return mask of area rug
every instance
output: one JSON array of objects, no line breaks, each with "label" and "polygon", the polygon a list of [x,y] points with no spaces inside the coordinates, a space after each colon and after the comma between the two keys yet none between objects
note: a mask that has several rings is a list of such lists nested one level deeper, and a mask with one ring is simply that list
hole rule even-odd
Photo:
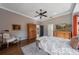
[{"label": "area rug", "polygon": [[34,43],[27,45],[23,47],[21,47],[22,51],[24,55],[48,55],[48,53],[44,51],[41,49],[40,49],[37,47],[35,41]]}]

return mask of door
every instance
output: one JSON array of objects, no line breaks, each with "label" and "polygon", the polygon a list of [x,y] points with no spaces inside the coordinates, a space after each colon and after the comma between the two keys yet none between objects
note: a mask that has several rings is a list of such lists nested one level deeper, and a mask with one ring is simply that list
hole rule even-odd
[{"label": "door", "polygon": [[53,24],[48,24],[48,36],[53,36]]},{"label": "door", "polygon": [[79,15],[77,18],[77,34],[79,37]]},{"label": "door", "polygon": [[36,24],[27,24],[27,29],[28,39],[31,39],[36,38]]},{"label": "door", "polygon": [[44,34],[44,29],[43,25],[40,25],[40,36],[43,36]]},{"label": "door", "polygon": [[72,36],[77,36],[77,16],[75,16],[77,15],[73,16],[73,28],[72,26],[73,29]]}]

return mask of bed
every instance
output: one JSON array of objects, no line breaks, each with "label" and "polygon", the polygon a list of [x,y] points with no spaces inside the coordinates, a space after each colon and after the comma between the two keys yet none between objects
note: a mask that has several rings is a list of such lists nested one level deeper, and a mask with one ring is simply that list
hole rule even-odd
[{"label": "bed", "polygon": [[68,39],[65,40],[64,38],[54,37],[50,37],[44,36],[42,37],[41,37],[37,40],[39,40],[39,48],[44,50],[45,51],[49,54],[54,55],[79,55],[79,51],[74,49],[70,46],[70,40]]}]

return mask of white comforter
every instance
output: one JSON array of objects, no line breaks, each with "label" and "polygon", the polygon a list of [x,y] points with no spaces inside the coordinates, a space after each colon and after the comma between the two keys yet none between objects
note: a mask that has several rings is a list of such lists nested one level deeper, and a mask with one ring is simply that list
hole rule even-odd
[{"label": "white comforter", "polygon": [[43,36],[45,37],[40,37],[39,40],[40,40],[39,47],[42,48],[42,49],[50,54],[55,55],[79,55],[79,54],[78,50],[72,49],[70,46],[70,41],[68,40],[69,41],[62,39],[64,38],[51,37]]}]

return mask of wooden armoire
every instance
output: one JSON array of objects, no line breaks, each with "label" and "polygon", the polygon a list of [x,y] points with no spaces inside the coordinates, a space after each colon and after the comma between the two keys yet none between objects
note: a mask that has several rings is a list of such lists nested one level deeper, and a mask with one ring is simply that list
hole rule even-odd
[{"label": "wooden armoire", "polygon": [[27,33],[28,37],[27,35],[28,39],[29,40],[33,41],[36,40],[36,24],[28,23],[27,26]]}]

